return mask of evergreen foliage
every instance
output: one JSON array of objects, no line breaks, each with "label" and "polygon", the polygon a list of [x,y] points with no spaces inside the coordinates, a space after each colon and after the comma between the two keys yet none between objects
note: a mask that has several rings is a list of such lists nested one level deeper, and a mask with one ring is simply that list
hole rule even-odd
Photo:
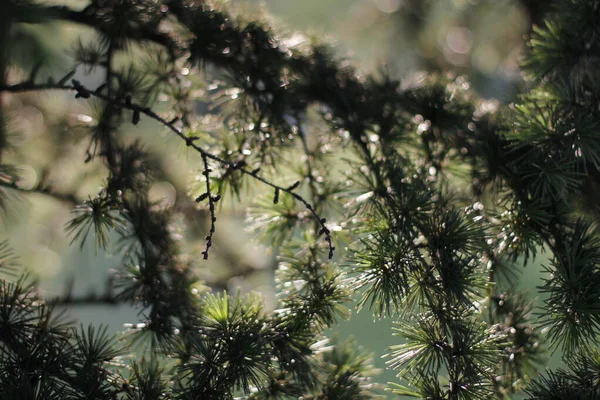
[{"label": "evergreen foliage", "polygon": [[[0,244],[0,398],[12,399],[370,399],[385,393],[372,380],[372,361],[352,343],[328,342],[325,330],[349,315],[353,297],[376,316],[395,319],[398,344],[389,348],[388,365],[399,374],[387,393],[427,399],[504,399],[523,392],[532,399],[594,399],[599,397],[600,269],[599,209],[594,195],[600,184],[600,44],[600,0],[555,0],[543,23],[534,27],[522,65],[526,80],[516,104],[492,106],[471,91],[465,77],[434,73],[416,84],[404,85],[388,73],[365,77],[318,40],[298,44],[263,20],[237,13],[224,2],[204,0],[89,0],[82,10],[27,0],[9,0],[3,3],[0,23],[0,208],[7,219],[17,195],[42,194],[70,204],[75,212],[65,227],[74,244],[94,240],[96,248],[118,247],[123,255],[122,267],[113,274],[108,295],[91,301],[126,302],[140,309],[140,317],[122,337],[111,337],[103,326],[76,327],[39,295],[34,278],[20,272],[7,241]],[[79,122],[56,122],[57,143],[73,142],[68,151],[79,151],[82,164],[96,165],[105,177],[102,189],[86,200],[42,181],[30,188],[19,186],[18,143],[10,119],[31,93],[66,92],[90,110]],[[202,270],[219,247],[219,207],[224,199],[246,199],[258,197],[248,212],[248,227],[277,254],[277,308],[271,312],[258,295],[212,291],[202,283]],[[150,130],[150,122],[179,140],[199,169],[198,178],[178,200],[178,208],[163,207],[149,195],[153,182],[166,178],[160,155],[125,132]],[[25,28],[58,22],[82,32],[68,58],[72,67],[58,75],[42,52],[29,65],[15,50],[17,38],[37,47]],[[551,255],[540,291],[548,295],[539,311],[515,287],[519,277],[518,264],[530,264],[541,249]],[[203,222],[190,231],[190,240],[204,242],[201,254],[189,254],[175,226],[179,214]],[[570,370],[547,371],[537,378],[549,351],[561,350]]]}]

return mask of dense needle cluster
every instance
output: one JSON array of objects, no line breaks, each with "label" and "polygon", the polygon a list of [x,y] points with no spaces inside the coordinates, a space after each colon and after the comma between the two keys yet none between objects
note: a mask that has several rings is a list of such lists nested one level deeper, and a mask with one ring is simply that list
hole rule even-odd
[{"label": "dense needle cluster", "polygon": [[[366,77],[336,57],[327,45],[292,39],[266,23],[237,14],[218,0],[90,0],[83,9],[49,5],[31,0],[10,0],[1,7],[0,27],[0,211],[10,212],[15,194],[40,194],[52,197],[74,208],[65,230],[81,246],[92,236],[98,249],[117,245],[123,264],[111,279],[107,301],[131,303],[141,315],[119,341],[100,326],[75,328],[38,295],[34,278],[20,274],[7,241],[0,245],[0,340],[0,394],[11,399],[369,399],[384,393],[371,379],[373,364],[353,343],[328,342],[323,332],[349,314],[352,298],[378,316],[395,319],[398,343],[389,349],[388,366],[396,370],[400,382],[391,384],[389,393],[427,399],[503,399],[523,391],[532,399],[599,398],[597,340],[600,329],[600,241],[596,227],[600,213],[595,196],[600,183],[600,0],[557,0],[541,25],[534,27],[522,65],[526,79],[517,102],[503,106],[479,99],[463,76],[433,74],[408,86],[388,74]],[[43,179],[31,188],[20,187],[10,119],[27,100],[28,93],[63,92],[90,110],[77,123],[67,122],[55,131],[72,133],[73,149],[83,149],[81,163],[97,166],[105,177],[101,190],[86,199],[56,189]],[[247,225],[276,254],[277,307],[271,312],[257,295],[214,293],[201,284],[200,272],[227,243],[219,234],[219,206],[225,198],[246,200],[257,196],[248,211]],[[159,154],[125,133],[136,128],[150,135],[152,123],[180,142],[200,171],[197,181],[171,208],[162,207],[151,198],[152,184],[166,176]],[[83,32],[73,45],[65,70],[58,74],[44,59],[19,60],[11,43],[16,36],[28,42],[27,26],[47,26],[54,22]],[[519,276],[518,264],[529,264],[541,249],[551,254],[540,291],[548,295],[535,313],[529,300],[515,289]],[[206,221],[193,240],[205,243],[198,259],[187,252],[174,227],[183,214],[188,223]],[[552,371],[535,380],[548,352],[559,349],[569,361],[569,370]]]}]

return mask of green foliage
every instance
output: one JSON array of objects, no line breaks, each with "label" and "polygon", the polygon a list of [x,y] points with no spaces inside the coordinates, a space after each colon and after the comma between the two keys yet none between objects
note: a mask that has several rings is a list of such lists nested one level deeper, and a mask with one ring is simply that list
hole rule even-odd
[{"label": "green foliage", "polygon": [[[86,137],[68,148],[101,174],[102,188],[87,200],[56,190],[46,176],[32,187],[22,186],[16,173],[21,154],[11,140],[10,114],[21,110],[4,106],[0,110],[0,211],[11,211],[16,193],[47,195],[75,207],[75,215],[66,225],[67,233],[82,246],[93,235],[96,248],[110,249],[113,237],[123,261],[110,280],[108,300],[137,306],[140,317],[125,334],[112,338],[105,328],[75,328],[55,312],[26,277],[0,279],[0,394],[10,399],[369,399],[384,393],[372,383],[373,363],[353,342],[327,342],[326,330],[351,314],[349,303],[358,297],[357,308],[369,307],[375,317],[394,318],[398,343],[389,348],[388,365],[402,381],[390,384],[391,393],[427,399],[506,399],[524,390],[533,399],[598,397],[599,358],[596,347],[600,326],[600,241],[596,227],[600,213],[594,193],[600,186],[600,97],[599,1],[557,0],[544,25],[534,29],[521,67],[529,76],[515,105],[499,105],[476,97],[465,77],[434,73],[406,86],[388,72],[365,77],[323,43],[298,43],[265,22],[234,15],[225,2],[174,0],[90,0],[82,10],[21,0],[9,0],[0,35],[0,93],[10,100],[25,92],[55,90],[74,94],[76,105],[88,108],[68,130],[82,129]],[[204,287],[201,263],[214,253],[234,266],[243,262],[227,256],[228,244],[219,232],[222,197],[252,204],[246,218],[253,233],[272,251],[277,295],[273,310],[257,294],[223,293],[223,281]],[[10,41],[22,25],[53,22],[84,27],[92,40],[75,39],[66,74],[60,77],[44,63],[30,67],[12,59]],[[198,175],[189,189],[163,165],[171,148],[145,146],[151,122],[161,126],[185,147]],[[540,291],[547,296],[538,312],[514,287],[520,278],[515,263],[529,264],[541,248],[551,252]],[[533,381],[548,352],[561,349],[571,371],[559,369]],[[172,182],[176,194],[171,208],[152,197],[160,180]],[[16,268],[8,242],[0,242],[0,271],[9,274]],[[199,257],[193,250],[199,242],[204,245]]]},{"label": "green foliage", "polygon": [[80,241],[80,247],[83,247],[92,227],[94,230],[95,241],[96,248],[101,248],[106,249],[109,242],[110,231],[114,230],[121,233],[125,233],[126,221],[120,214],[120,210],[115,208],[111,198],[99,196],[93,199],[90,199],[78,207],[74,212],[79,215],[72,219],[67,226],[67,231],[71,233],[75,233],[71,242]]},{"label": "green foliage", "polygon": [[597,348],[589,354],[578,353],[568,359],[567,364],[571,371],[560,369],[554,371],[550,371],[544,376],[532,383],[531,387],[526,390],[533,400],[560,399],[570,398],[575,399],[597,399],[600,395],[598,381],[600,369],[600,360]]}]

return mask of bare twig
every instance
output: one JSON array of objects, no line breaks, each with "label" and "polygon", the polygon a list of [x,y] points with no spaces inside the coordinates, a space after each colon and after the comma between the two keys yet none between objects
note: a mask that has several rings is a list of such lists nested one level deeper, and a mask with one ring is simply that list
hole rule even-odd
[{"label": "bare twig", "polygon": [[260,176],[256,172],[238,164],[224,159],[205,150],[201,147],[194,143],[197,138],[193,137],[191,138],[186,136],[183,131],[174,125],[175,121],[169,122],[150,108],[132,102],[128,100],[115,98],[97,91],[93,91],[85,87],[78,80],[72,80],[72,85],[51,83],[41,84],[36,84],[29,82],[25,82],[13,85],[4,85],[0,86],[0,91],[15,92],[22,92],[44,90],[74,90],[76,93],[76,97],[85,98],[96,97],[122,109],[127,109],[139,113],[157,121],[166,127],[186,142],[187,146],[192,148],[198,152],[204,159],[215,161],[222,165],[239,171],[271,187],[277,192],[284,192],[290,195],[297,201],[304,205],[317,220],[320,227],[319,235],[324,234],[329,248],[329,258],[332,258],[335,248],[332,243],[331,232],[326,225],[326,220],[319,215],[311,203],[306,200],[300,195],[294,192],[295,186],[287,187],[280,186]]},{"label": "bare twig", "polygon": [[212,238],[215,231],[215,224],[216,220],[215,209],[215,202],[219,201],[221,195],[212,196],[210,185],[210,172],[212,172],[209,166],[208,159],[206,155],[202,153],[203,167],[204,165],[203,174],[205,176],[206,184],[206,192],[195,200],[199,202],[206,198],[208,199],[210,214],[210,228],[209,233],[206,237],[206,249],[202,253],[205,260],[208,259],[209,250],[212,245]]}]

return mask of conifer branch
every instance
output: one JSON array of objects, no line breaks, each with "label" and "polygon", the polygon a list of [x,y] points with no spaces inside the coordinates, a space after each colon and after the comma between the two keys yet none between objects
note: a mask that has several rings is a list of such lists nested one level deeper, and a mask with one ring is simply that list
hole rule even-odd
[{"label": "conifer branch", "polygon": [[21,193],[28,194],[37,194],[46,196],[73,206],[79,204],[80,200],[76,197],[74,193],[60,193],[55,191],[48,187],[37,185],[33,188],[27,189],[20,187],[15,183],[9,183],[0,181],[0,186],[10,189],[15,190]]},{"label": "conifer branch", "polygon": [[80,296],[70,295],[53,298],[48,301],[56,306],[98,306],[100,305],[117,306],[121,304],[125,304],[129,301],[125,299],[114,295],[110,293],[98,294],[93,292]]},{"label": "conifer branch", "polygon": [[0,86],[0,91],[15,92],[22,92],[44,90],[72,90],[76,92],[76,97],[86,98],[95,97],[105,101],[115,107],[126,109],[145,115],[157,121],[184,140],[187,146],[192,148],[198,152],[202,157],[216,162],[233,170],[239,171],[269,186],[277,191],[286,193],[305,206],[314,217],[320,227],[319,235],[324,234],[329,248],[329,258],[332,258],[335,248],[332,243],[331,232],[326,224],[326,220],[319,215],[311,203],[306,200],[300,195],[294,191],[295,187],[285,187],[275,184],[259,175],[256,171],[224,159],[205,150],[195,143],[195,138],[190,138],[186,136],[184,132],[175,125],[175,121],[168,121],[151,109],[124,99],[118,99],[97,91],[93,91],[85,87],[78,80],[73,80],[71,85],[63,85],[51,83],[41,84],[36,84],[29,82],[25,82],[18,84]]},{"label": "conifer branch", "polygon": [[[503,398],[519,391],[536,372],[541,357],[539,325],[546,326],[552,347],[561,343],[566,354],[580,353],[570,371],[554,371],[528,388],[533,398],[596,396],[599,390],[593,383],[600,357],[590,350],[599,331],[600,241],[586,207],[596,207],[594,193],[600,173],[598,70],[598,1],[557,1],[545,27],[535,29],[523,67],[537,87],[520,96],[517,106],[481,116],[468,89],[447,77],[428,79],[416,89],[404,89],[396,79],[363,77],[335,58],[326,46],[290,47],[261,22],[236,20],[219,2],[190,0],[91,0],[83,10],[39,5],[29,0],[8,1],[8,20],[1,15],[0,93],[66,89],[82,99],[99,99],[103,107],[87,151],[88,159],[100,155],[109,169],[108,183],[97,198],[88,200],[67,227],[78,239],[95,227],[97,247],[106,246],[111,229],[120,234],[129,254],[117,284],[119,294],[73,296],[70,292],[56,300],[66,305],[129,302],[140,305],[147,321],[134,325],[134,341],[150,333],[153,349],[178,360],[178,366],[164,371],[155,360],[130,365],[128,378],[112,372],[104,363],[116,361],[120,351],[104,330],[74,332],[68,324],[55,323],[50,310],[28,285],[0,280],[1,392],[13,397],[77,398],[149,398],[170,397],[230,399],[242,391],[252,398],[287,397],[370,398],[362,373],[369,369],[365,360],[345,347],[320,349],[316,336],[347,312],[344,305],[356,288],[364,288],[359,307],[370,303],[376,315],[400,316],[397,332],[403,341],[391,349],[389,365],[414,388],[397,387],[396,393],[424,398],[475,399]],[[170,212],[154,208],[148,196],[155,166],[138,143],[121,146],[116,134],[126,112],[136,126],[144,117],[159,122],[201,156],[205,187],[196,201],[207,201],[210,226],[203,255],[207,259],[215,230],[216,204],[220,199],[210,181],[229,179],[236,192],[247,175],[272,189],[274,208],[269,203],[255,221],[272,232],[288,231],[276,271],[281,308],[269,314],[257,299],[226,296],[198,296],[193,273],[170,227]],[[13,23],[41,23],[54,20],[88,26],[97,34],[98,42],[78,49],[74,64],[105,69],[104,82],[94,91],[73,78],[73,70],[57,81],[36,84],[44,66],[36,63],[21,83],[10,85],[5,81],[9,60],[5,51]],[[234,113],[214,107],[226,128],[233,128],[233,146],[222,137],[228,155],[216,155],[186,132],[193,127],[196,67],[213,66],[235,89]],[[315,218],[315,231],[328,242],[330,259],[334,254],[331,233],[321,212],[330,193],[348,196],[348,220],[341,222],[356,254],[349,261],[354,280],[332,263],[323,263],[319,246],[312,244],[298,251],[289,240],[299,219]],[[550,294],[544,303],[545,315],[532,323],[527,302],[500,285],[501,264],[524,256],[526,264],[544,243],[554,255],[541,291]],[[330,129],[328,139],[353,158],[343,191],[317,177],[316,151],[311,151],[300,120],[314,103]],[[301,145],[307,159],[303,176],[289,185],[276,184],[257,167],[291,149],[288,144]],[[159,51],[161,68],[151,71],[151,89],[145,88],[145,75],[114,71],[116,52],[148,45]],[[167,120],[146,104],[161,91],[173,98],[181,122]],[[12,183],[11,165],[2,165],[5,180],[0,182],[0,192],[23,191]],[[260,159],[242,150],[255,145],[260,148]],[[308,198],[298,194],[301,182],[308,182]],[[225,172],[217,179],[210,166],[221,166]],[[50,191],[41,183],[27,193]],[[0,265],[7,251],[0,243]],[[300,203],[310,212],[297,212]],[[163,90],[165,82],[174,92]]]},{"label": "conifer branch", "polygon": [[[36,4],[35,6],[23,6],[18,8],[17,21],[23,23],[46,23],[50,21],[65,21],[86,26],[92,29],[97,30],[109,37],[113,32],[107,29],[106,20],[102,17],[103,8],[112,6],[108,5],[104,7],[96,5],[90,5],[80,11],[74,10],[66,6],[45,6]],[[181,46],[172,36],[144,24],[136,25],[136,30],[127,32],[128,39],[136,41],[145,41],[159,45],[167,49],[173,54],[182,49]]]}]

